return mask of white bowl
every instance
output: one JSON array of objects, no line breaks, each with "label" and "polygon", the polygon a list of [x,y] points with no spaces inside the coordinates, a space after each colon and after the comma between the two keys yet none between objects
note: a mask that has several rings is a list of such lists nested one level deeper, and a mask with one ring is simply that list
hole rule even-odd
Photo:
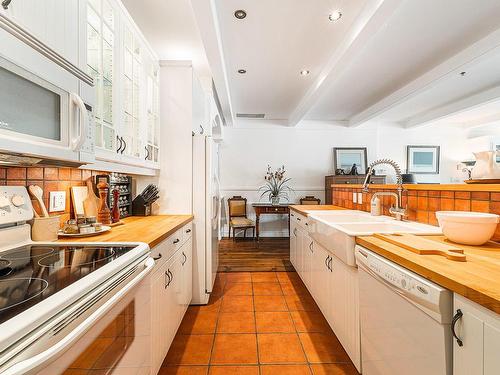
[{"label": "white bowl", "polygon": [[451,241],[462,244],[471,245],[481,245],[489,241],[494,234],[500,219],[500,215],[486,213],[458,211],[437,211],[436,216],[444,235]]}]

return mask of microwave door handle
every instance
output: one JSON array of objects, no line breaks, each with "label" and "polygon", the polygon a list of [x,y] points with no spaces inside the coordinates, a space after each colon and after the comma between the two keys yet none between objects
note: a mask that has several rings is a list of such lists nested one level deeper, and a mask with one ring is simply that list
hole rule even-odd
[{"label": "microwave door handle", "polygon": [[70,93],[70,100],[72,104],[76,106],[79,111],[79,120],[80,124],[78,133],[76,130],[76,122],[77,121],[73,120],[73,124],[72,128],[73,128],[75,134],[79,134],[71,141],[71,147],[73,151],[78,151],[83,144],[87,135],[87,124],[88,116],[87,109],[83,101],[80,96],[75,93]]},{"label": "microwave door handle", "polygon": [[152,271],[155,264],[153,258],[148,258],[145,262],[145,268],[134,278],[94,312],[72,331],[54,345],[39,354],[17,363],[5,370],[1,375],[16,375],[28,373],[30,371],[46,364],[66,350],[84,334],[89,329],[94,326],[96,321],[106,314],[113,306],[129,292]]}]

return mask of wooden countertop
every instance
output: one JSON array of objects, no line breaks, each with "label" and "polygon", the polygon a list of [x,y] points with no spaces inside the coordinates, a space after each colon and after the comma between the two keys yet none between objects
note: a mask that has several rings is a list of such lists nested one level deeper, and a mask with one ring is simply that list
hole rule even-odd
[{"label": "wooden countertop", "polygon": [[[500,184],[404,184],[403,186],[405,190],[414,190],[437,191],[477,191],[496,192],[500,192]],[[364,186],[360,184],[332,184],[331,187],[334,188],[360,189]],[[371,184],[368,186],[372,189],[397,189],[397,185],[393,184]]]},{"label": "wooden countertop", "polygon": [[[452,245],[463,248],[467,258],[466,262],[452,261],[438,255],[420,255],[372,236],[357,237],[356,243],[418,274],[495,312],[500,314],[500,243],[490,242],[482,246],[470,246],[454,244]],[[423,236],[426,238],[440,242],[448,242],[443,236]]]},{"label": "wooden countertop", "polygon": [[152,248],[161,242],[183,226],[193,220],[193,215],[157,215],[159,216],[137,217],[130,217],[123,219],[124,225],[115,226],[108,232],[96,236],[77,238],[60,238],[58,242],[87,242],[91,241],[96,242],[146,242]]},{"label": "wooden countertop", "polygon": [[305,216],[309,216],[307,211],[326,210],[344,210],[346,209],[338,206],[330,205],[290,205],[289,208]]}]

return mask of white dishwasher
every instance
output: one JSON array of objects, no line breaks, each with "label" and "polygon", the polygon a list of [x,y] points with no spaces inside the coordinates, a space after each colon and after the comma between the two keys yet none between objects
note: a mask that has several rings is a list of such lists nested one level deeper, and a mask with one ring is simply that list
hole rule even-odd
[{"label": "white dishwasher", "polygon": [[452,375],[452,341],[450,325],[452,317],[452,296],[451,292],[380,256],[360,246],[356,246],[355,254],[359,270],[359,289],[361,336],[362,373],[366,375]]}]

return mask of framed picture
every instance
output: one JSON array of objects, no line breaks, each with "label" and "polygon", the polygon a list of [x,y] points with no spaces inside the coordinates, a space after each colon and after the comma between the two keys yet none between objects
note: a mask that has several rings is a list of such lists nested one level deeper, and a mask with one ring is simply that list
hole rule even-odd
[{"label": "framed picture", "polygon": [[440,150],[440,146],[407,146],[407,173],[412,174],[439,174]]},{"label": "framed picture", "polygon": [[343,171],[344,174],[349,174],[355,164],[357,171],[358,174],[365,174],[367,167],[367,148],[334,148],[334,171]]}]

